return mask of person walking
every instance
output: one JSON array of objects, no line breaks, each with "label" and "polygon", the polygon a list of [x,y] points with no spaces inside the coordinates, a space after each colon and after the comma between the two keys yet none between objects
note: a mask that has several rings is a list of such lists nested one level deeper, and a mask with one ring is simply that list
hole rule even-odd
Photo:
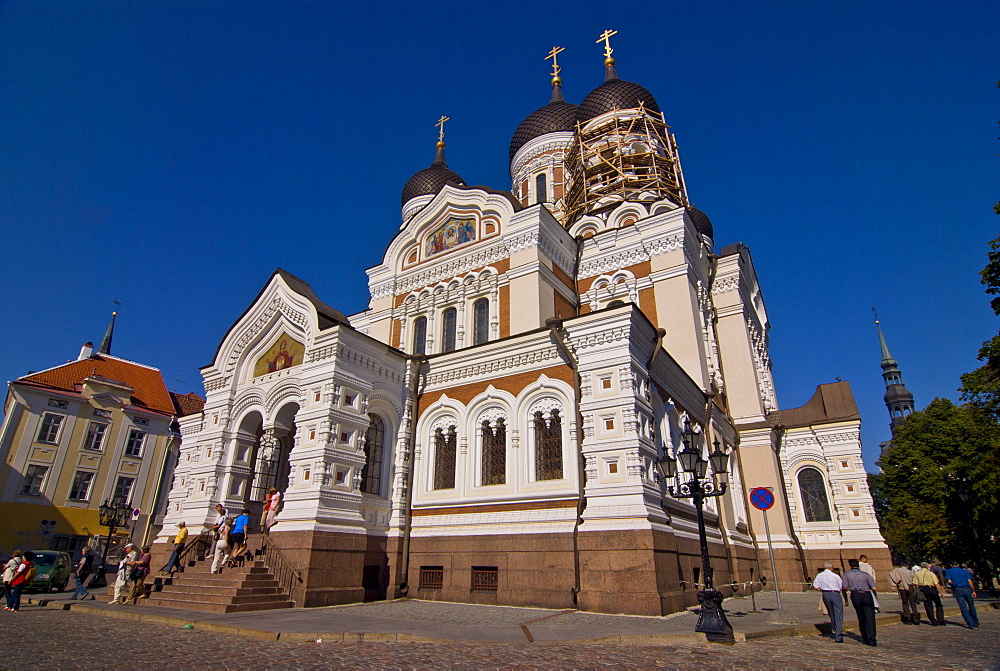
[{"label": "person walking", "polygon": [[898,595],[901,601],[903,624],[920,625],[920,618],[915,600],[915,588],[912,584],[913,572],[901,563],[889,572],[887,579],[890,586]]},{"label": "person walking", "polygon": [[863,643],[870,646],[877,646],[876,634],[875,609],[873,595],[876,590],[876,586],[873,579],[859,568],[860,561],[856,559],[848,559],[849,571],[844,575],[843,582],[844,588],[850,591],[851,601],[857,615],[859,627]]},{"label": "person walking", "polygon": [[138,557],[134,544],[130,542],[125,545],[124,549],[126,554],[119,562],[114,586],[113,599],[110,603],[113,605],[118,604],[125,604],[125,599],[123,593],[128,585],[129,580],[128,576],[131,569]]},{"label": "person walking", "polygon": [[960,566],[953,566],[945,570],[945,577],[952,589],[953,595],[958,603],[963,618],[970,629],[977,628],[980,624],[974,601],[977,596],[973,577],[968,570]]},{"label": "person walking", "polygon": [[[871,577],[873,582],[877,584],[877,577],[874,569],[868,562],[868,557],[865,555],[859,555],[859,569],[867,574]],[[876,613],[880,612],[880,604],[876,594],[874,591],[872,595]]]},{"label": "person walking", "polygon": [[273,504],[272,502],[274,498],[278,493],[276,487],[271,486],[268,490],[262,502],[264,504],[260,520],[260,529],[262,533],[266,532],[268,528],[267,520]]},{"label": "person walking", "polygon": [[11,587],[11,592],[8,597],[5,609],[12,612],[18,612],[20,608],[20,603],[21,595],[24,589],[31,584],[35,576],[35,570],[33,561],[35,557],[35,553],[29,550],[24,552],[21,558],[21,562],[15,570],[10,583]]},{"label": "person walking", "polygon": [[243,559],[242,554],[246,552],[247,547],[246,540],[247,528],[249,524],[249,511],[245,507],[241,513],[234,521],[233,528],[230,534],[232,545],[232,553],[230,563],[231,568],[235,561]]},{"label": "person walking", "polygon": [[941,626],[945,625],[943,605],[941,599],[939,589],[940,584],[936,575],[929,569],[930,564],[922,561],[920,570],[915,573],[911,582],[921,591],[924,597],[924,608],[932,626]]},{"label": "person walking", "polygon": [[2,598],[5,605],[12,589],[10,583],[14,576],[16,570],[22,560],[22,554],[21,550],[14,550],[11,557],[5,565],[2,576],[3,588]]},{"label": "person walking", "polygon": [[84,584],[91,572],[93,564],[93,555],[89,545],[84,545],[81,551],[80,558],[74,572],[75,580],[75,590],[69,600],[85,600],[89,597],[94,600],[94,596],[87,591]]},{"label": "person walking", "polygon": [[941,593],[945,593],[946,580],[945,575],[945,569],[941,566],[940,562],[937,562],[930,564],[929,569],[937,578]]},{"label": "person walking", "polygon": [[174,547],[166,565],[159,571],[164,575],[172,575],[175,570],[184,571],[180,561],[180,557],[184,549],[189,532],[186,527],[186,523],[182,521],[177,524],[178,530],[174,540]]},{"label": "person walking", "polygon": [[228,563],[231,550],[231,544],[230,531],[232,527],[232,518],[225,518],[217,531],[217,538],[214,548],[214,556],[211,568],[211,573],[222,573],[222,567]]},{"label": "person walking", "polygon": [[275,523],[282,497],[282,494],[273,488],[274,490],[268,503],[269,507],[266,514],[265,523],[263,530],[268,533]]},{"label": "person walking", "polygon": [[151,557],[149,546],[143,546],[141,550],[142,553],[138,560],[133,564],[129,574],[129,578],[132,583],[130,594],[125,598],[135,604],[139,598],[147,598],[148,596],[145,591],[144,580],[150,571]]},{"label": "person walking", "polygon": [[832,571],[832,563],[826,561],[823,565],[823,571],[817,575],[812,585],[814,589],[821,591],[822,599],[830,618],[835,643],[843,643],[843,605],[841,593],[844,587],[842,578]]}]

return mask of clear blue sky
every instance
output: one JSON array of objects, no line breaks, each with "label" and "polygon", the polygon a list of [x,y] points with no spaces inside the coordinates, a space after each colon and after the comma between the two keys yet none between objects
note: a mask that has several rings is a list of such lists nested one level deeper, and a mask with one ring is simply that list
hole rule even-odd
[{"label": "clear blue sky", "polygon": [[0,378],[7,380],[75,358],[83,341],[101,339],[115,298],[122,301],[113,354],[160,367],[172,388],[202,393],[198,368],[209,363],[220,339],[279,265],[307,280],[325,301],[349,315],[367,307],[367,275],[399,226],[399,194],[406,178],[432,161],[437,117],[447,114],[448,164],[468,182],[509,190],[508,143],[520,119],[549,100],[547,50],[560,44],[566,98],[576,103],[603,80],[599,32],[612,27],[619,74],[650,89],[677,135],[690,196],[715,222],[717,248],[739,240],[751,247],[772,325],[772,355],[780,405],[793,408],[806,402],[818,383],[849,379],[862,409],[866,460],[870,469],[888,429],[871,306],[878,305],[887,337],[919,408],[936,396],[956,397],[960,374],[975,367],[977,348],[999,328],[977,278],[1000,221],[990,208],[1000,198],[999,2],[873,2],[406,2],[110,2],[9,0],[0,4],[0,220],[6,244],[0,274]]}]

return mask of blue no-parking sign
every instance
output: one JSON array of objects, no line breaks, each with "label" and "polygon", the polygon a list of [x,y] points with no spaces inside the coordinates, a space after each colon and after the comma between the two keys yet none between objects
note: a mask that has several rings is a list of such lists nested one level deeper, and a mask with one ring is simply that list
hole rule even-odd
[{"label": "blue no-parking sign", "polygon": [[751,490],[750,495],[751,504],[756,508],[760,510],[768,510],[774,505],[775,499],[773,493],[767,488],[759,487]]}]

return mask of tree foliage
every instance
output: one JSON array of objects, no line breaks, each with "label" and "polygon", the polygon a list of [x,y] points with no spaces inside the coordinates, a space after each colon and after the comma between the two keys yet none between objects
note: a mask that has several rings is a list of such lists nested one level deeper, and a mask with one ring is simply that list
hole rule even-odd
[{"label": "tree foliage", "polygon": [[[977,529],[986,560],[993,566],[1000,564],[997,541],[1000,531],[1000,426],[989,415],[972,405],[955,406],[950,400],[937,398],[922,411],[912,413],[898,429],[887,452],[881,458],[882,473],[871,476],[870,481],[884,536],[897,555],[907,563],[935,559],[969,562],[977,566],[981,564],[973,530]],[[962,494],[966,494],[969,501],[963,501]]]},{"label": "tree foliage", "polygon": [[[977,358],[985,364],[975,370],[961,376],[962,385],[960,389],[962,396],[962,400],[973,404],[1000,422],[1000,333],[982,344]],[[990,250],[987,255],[988,263],[980,273],[982,282],[986,287],[986,293],[995,296],[991,301],[991,306],[995,314],[1000,315],[1000,237],[990,242]]]}]

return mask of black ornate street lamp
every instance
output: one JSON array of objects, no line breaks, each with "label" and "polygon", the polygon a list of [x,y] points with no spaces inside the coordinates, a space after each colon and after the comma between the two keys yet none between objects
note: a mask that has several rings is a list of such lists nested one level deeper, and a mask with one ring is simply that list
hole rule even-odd
[{"label": "black ornate street lamp", "polygon": [[99,506],[99,512],[100,524],[109,528],[108,536],[104,549],[101,563],[89,585],[91,587],[102,587],[107,586],[105,565],[113,535],[117,529],[125,526],[132,515],[132,506],[121,497],[115,497],[111,502],[107,500]]},{"label": "black ornate street lamp", "polygon": [[[709,641],[734,642],[733,630],[726,618],[722,608],[723,594],[713,587],[713,572],[710,562],[703,508],[705,498],[722,496],[727,491],[727,483],[715,483],[714,475],[724,475],[728,469],[729,454],[723,451],[718,440],[713,441],[714,449],[707,460],[702,458],[701,450],[694,446],[694,436],[689,419],[686,419],[682,437],[683,448],[672,457],[665,449],[664,457],[657,462],[661,474],[667,479],[669,493],[675,498],[692,498],[697,512],[704,589],[698,591],[697,597],[701,608],[695,631],[705,634]],[[713,476],[708,475],[709,463],[712,468]]]}]

